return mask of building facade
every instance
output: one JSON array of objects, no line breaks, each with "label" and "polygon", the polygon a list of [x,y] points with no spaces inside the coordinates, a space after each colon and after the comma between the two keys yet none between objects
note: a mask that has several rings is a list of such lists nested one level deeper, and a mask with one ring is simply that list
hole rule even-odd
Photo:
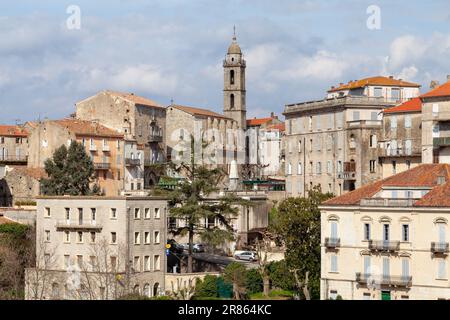
[{"label": "building facade", "polygon": [[340,195],[381,178],[382,174],[378,161],[379,151],[377,142],[381,140],[382,128],[382,110],[394,106],[404,99],[415,97],[419,94],[419,85],[391,78],[381,77],[374,77],[348,83],[332,89],[328,92],[328,97],[323,100],[286,105],[284,114],[286,118],[285,153],[286,193],[293,196],[306,196],[307,190],[316,185],[320,185],[323,191]]},{"label": "building facade", "polygon": [[0,125],[0,166],[11,165],[27,165],[28,145],[28,132],[25,128],[20,126],[4,125]]},{"label": "building facade", "polygon": [[422,112],[421,114],[422,104],[420,98],[414,98],[395,107],[383,110],[383,123],[382,136],[379,144],[380,150],[379,156],[382,173],[382,179],[410,169],[421,164],[422,146]]},{"label": "building facade", "polygon": [[449,227],[448,223],[450,216],[450,164],[424,164],[325,202],[321,207],[321,299],[335,299],[339,296],[347,300],[425,300],[448,299],[450,292],[449,271]]},{"label": "building facade", "polygon": [[129,93],[130,94],[111,91],[103,91],[95,95],[82,101],[76,103],[76,118],[83,120],[95,121],[124,135],[125,140],[135,141],[140,145],[144,145],[144,163],[145,167],[144,182],[146,189],[158,183],[159,177],[154,167],[154,164],[165,162],[165,138],[166,112],[165,108],[152,100]]},{"label": "building facade", "polygon": [[69,146],[72,141],[76,141],[84,146],[86,151],[90,156],[94,164],[96,179],[95,183],[99,185],[105,195],[110,196],[119,195],[121,191],[125,189],[124,178],[124,141],[123,134],[92,121],[86,121],[74,119],[65,119],[61,120],[53,120],[41,122],[36,124],[35,128],[31,130],[29,137],[29,145],[28,168],[43,168],[46,160],[52,157],[55,150],[63,145]]},{"label": "building facade", "polygon": [[27,269],[26,280],[26,299],[62,299],[99,300],[116,299],[122,295],[134,292],[150,297],[164,294],[165,290],[164,276],[166,265],[165,248],[167,231],[166,225],[167,202],[164,198],[148,197],[41,197],[37,199],[36,250],[36,268]]}]

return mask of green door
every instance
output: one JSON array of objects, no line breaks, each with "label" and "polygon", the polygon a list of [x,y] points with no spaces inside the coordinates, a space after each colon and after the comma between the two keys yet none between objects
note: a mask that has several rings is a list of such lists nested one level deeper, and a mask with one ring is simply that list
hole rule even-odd
[{"label": "green door", "polygon": [[381,296],[381,300],[391,300],[391,296],[390,291],[382,291]]}]

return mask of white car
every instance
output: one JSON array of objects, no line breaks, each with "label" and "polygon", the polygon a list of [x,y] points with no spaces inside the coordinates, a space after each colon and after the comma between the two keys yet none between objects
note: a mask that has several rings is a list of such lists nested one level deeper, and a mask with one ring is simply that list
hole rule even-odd
[{"label": "white car", "polygon": [[235,259],[239,260],[252,261],[256,261],[257,259],[257,255],[255,252],[245,251],[246,252],[242,252],[234,255]]}]

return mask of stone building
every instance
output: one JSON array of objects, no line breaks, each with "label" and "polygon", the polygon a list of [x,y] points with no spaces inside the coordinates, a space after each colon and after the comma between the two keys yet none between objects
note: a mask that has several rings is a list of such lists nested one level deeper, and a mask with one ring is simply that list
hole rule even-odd
[{"label": "stone building", "polygon": [[39,197],[37,201],[36,248],[36,267],[26,270],[26,278],[25,299],[30,300],[36,299],[49,300],[57,299],[78,300],[106,300],[115,299],[124,294],[135,292],[150,297],[165,294],[165,281],[164,277],[166,266],[165,246],[166,242],[166,222],[167,200],[155,197]]},{"label": "stone building", "polygon": [[3,179],[0,179],[0,207],[10,207],[15,205],[19,202],[26,202],[33,201],[36,196],[40,194],[40,180],[47,177],[44,168],[31,168],[24,166],[6,166],[5,175]]},{"label": "stone building", "polygon": [[152,100],[129,93],[123,93],[111,91],[103,91],[76,104],[76,118],[83,120],[93,120],[124,135],[125,140],[135,141],[140,145],[144,145],[144,163],[145,167],[144,182],[146,189],[158,182],[159,178],[153,167],[154,164],[165,162],[165,132],[166,112],[165,108]]},{"label": "stone building", "polygon": [[374,77],[339,85],[330,89],[327,98],[323,100],[286,105],[284,114],[286,118],[285,155],[286,193],[293,196],[303,196],[307,194],[307,190],[316,185],[320,185],[323,191],[340,195],[366,184],[377,180],[382,176],[378,161],[378,142],[381,138],[382,128],[382,111],[387,108],[395,106],[400,102],[418,96],[420,85],[399,80],[388,77]]},{"label": "stone building", "polygon": [[46,160],[52,157],[55,150],[63,145],[69,146],[72,141],[76,141],[84,146],[93,161],[96,174],[96,181],[106,196],[112,196],[119,195],[121,191],[125,189],[124,178],[124,141],[123,134],[102,125],[96,122],[73,119],[66,119],[62,120],[50,120],[42,122],[36,124],[35,128],[31,130],[29,137],[29,147],[28,168],[43,168]]},{"label": "stone building", "polygon": [[421,164],[422,146],[422,104],[420,98],[413,98],[413,99],[394,107],[383,110],[383,129],[381,140],[379,141],[380,151],[379,156],[382,173],[382,179],[410,169]]},{"label": "stone building", "polygon": [[422,159],[423,163],[450,163],[450,76],[448,76],[448,81],[442,85],[421,96],[422,104]]},{"label": "stone building", "polygon": [[125,185],[124,190],[127,194],[140,195],[144,195],[148,192],[144,192],[144,145],[138,145],[136,141],[127,140],[125,141],[124,158],[124,164],[125,169],[124,182]]},{"label": "stone building", "polygon": [[11,165],[27,165],[27,143],[28,131],[24,127],[15,125],[0,125],[0,166]]},{"label": "stone building", "polygon": [[449,254],[450,188],[450,164],[423,164],[412,169],[362,187],[354,191],[325,202],[321,207],[321,300],[335,299],[339,296],[346,300],[425,300],[448,299],[450,292],[449,275],[450,271]]}]

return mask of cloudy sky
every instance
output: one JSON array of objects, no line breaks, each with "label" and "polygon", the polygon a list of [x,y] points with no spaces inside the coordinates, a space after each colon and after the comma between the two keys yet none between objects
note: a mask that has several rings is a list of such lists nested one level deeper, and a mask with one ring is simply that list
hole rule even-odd
[{"label": "cloudy sky", "polygon": [[[374,75],[392,75],[422,84],[425,92],[433,79],[444,81],[450,72],[450,2],[446,0],[419,1],[409,0],[366,1],[362,0],[325,1],[295,0],[112,0],[97,1],[69,0],[2,0],[0,4],[0,123],[63,117],[74,111],[74,103],[104,89],[132,92],[155,100],[167,106],[173,98],[175,103],[207,108],[218,111],[222,110],[222,61],[232,37],[233,25],[237,28],[238,41],[244,51],[247,62],[247,108],[249,116],[264,116],[273,111],[281,114],[284,104],[323,98],[327,89],[338,83]],[[381,11],[381,29],[375,30],[367,28],[367,7],[377,5]],[[81,29],[68,29],[67,20],[71,14],[66,11],[70,5],[77,5],[81,11]]]}]

